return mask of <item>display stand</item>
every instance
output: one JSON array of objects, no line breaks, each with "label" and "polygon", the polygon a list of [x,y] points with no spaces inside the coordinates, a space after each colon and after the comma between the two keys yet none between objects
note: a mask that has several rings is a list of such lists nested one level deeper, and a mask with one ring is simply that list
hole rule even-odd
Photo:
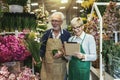
[{"label": "display stand", "polygon": [[[109,5],[109,2],[95,2],[93,5],[91,12],[91,14],[89,18],[87,19],[90,20],[92,19],[92,14],[94,11],[95,10],[97,14],[99,22],[100,32],[100,55],[99,53],[100,57],[100,80],[110,80],[108,79],[104,79],[104,77],[106,77],[103,71],[104,71],[102,59],[103,59],[102,56],[101,52],[102,54],[102,36],[103,30],[102,32],[103,28],[103,23],[102,16],[98,8],[98,5]],[[117,40],[118,38],[117,37],[117,33],[115,33],[115,42],[119,41]],[[118,5],[120,5],[120,3],[115,4]],[[118,79],[114,79],[112,80],[116,80]]]}]

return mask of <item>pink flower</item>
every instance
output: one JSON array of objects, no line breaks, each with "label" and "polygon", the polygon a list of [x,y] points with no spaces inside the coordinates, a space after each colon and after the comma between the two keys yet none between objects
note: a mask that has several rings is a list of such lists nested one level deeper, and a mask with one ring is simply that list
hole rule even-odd
[{"label": "pink flower", "polygon": [[14,60],[25,60],[30,54],[25,45],[25,43],[24,45],[22,41],[24,41],[19,38],[17,38],[13,35],[9,35],[7,36],[2,37],[4,36],[0,36],[0,62],[6,62]]},{"label": "pink flower", "polygon": [[[1,75],[0,78],[4,78],[4,77],[7,78],[9,75],[8,67],[4,66],[1,67],[1,69],[0,69],[0,75]],[[0,80],[2,80],[2,79],[0,79]],[[4,79],[3,79],[4,80]]]}]

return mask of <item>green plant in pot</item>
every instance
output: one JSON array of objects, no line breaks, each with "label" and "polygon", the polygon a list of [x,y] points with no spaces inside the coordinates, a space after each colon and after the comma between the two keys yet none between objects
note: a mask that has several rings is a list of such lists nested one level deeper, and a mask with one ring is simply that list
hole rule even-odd
[{"label": "green plant in pot", "polygon": [[9,5],[18,5],[25,6],[26,5],[28,0],[5,0],[5,2]]},{"label": "green plant in pot", "polygon": [[9,6],[9,12],[13,12],[14,13],[19,12],[19,13],[23,12],[23,8],[25,8],[23,6],[27,5],[27,0],[5,0],[5,1]]}]

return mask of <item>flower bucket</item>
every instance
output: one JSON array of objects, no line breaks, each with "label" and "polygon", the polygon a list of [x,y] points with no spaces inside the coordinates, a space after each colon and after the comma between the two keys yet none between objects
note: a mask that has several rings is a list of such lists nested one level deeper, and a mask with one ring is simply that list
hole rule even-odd
[{"label": "flower bucket", "polygon": [[2,65],[6,65],[9,69],[10,72],[15,72],[13,73],[18,72],[19,72],[22,66],[23,66],[23,62],[21,61],[10,61],[12,62],[8,62],[2,63]]},{"label": "flower bucket", "polygon": [[13,13],[17,12],[22,13],[23,11],[23,6],[17,5],[9,5],[9,12],[15,12]]}]

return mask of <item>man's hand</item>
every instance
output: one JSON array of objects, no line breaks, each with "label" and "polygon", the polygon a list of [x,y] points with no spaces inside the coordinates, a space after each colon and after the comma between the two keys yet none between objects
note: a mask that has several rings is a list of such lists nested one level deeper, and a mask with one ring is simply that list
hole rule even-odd
[{"label": "man's hand", "polygon": [[[32,59],[33,62],[36,66],[37,63],[34,59],[33,57]],[[42,58],[40,56],[40,60],[42,63]]]},{"label": "man's hand", "polygon": [[59,51],[52,57],[57,58],[59,58],[64,54],[60,51]]}]

